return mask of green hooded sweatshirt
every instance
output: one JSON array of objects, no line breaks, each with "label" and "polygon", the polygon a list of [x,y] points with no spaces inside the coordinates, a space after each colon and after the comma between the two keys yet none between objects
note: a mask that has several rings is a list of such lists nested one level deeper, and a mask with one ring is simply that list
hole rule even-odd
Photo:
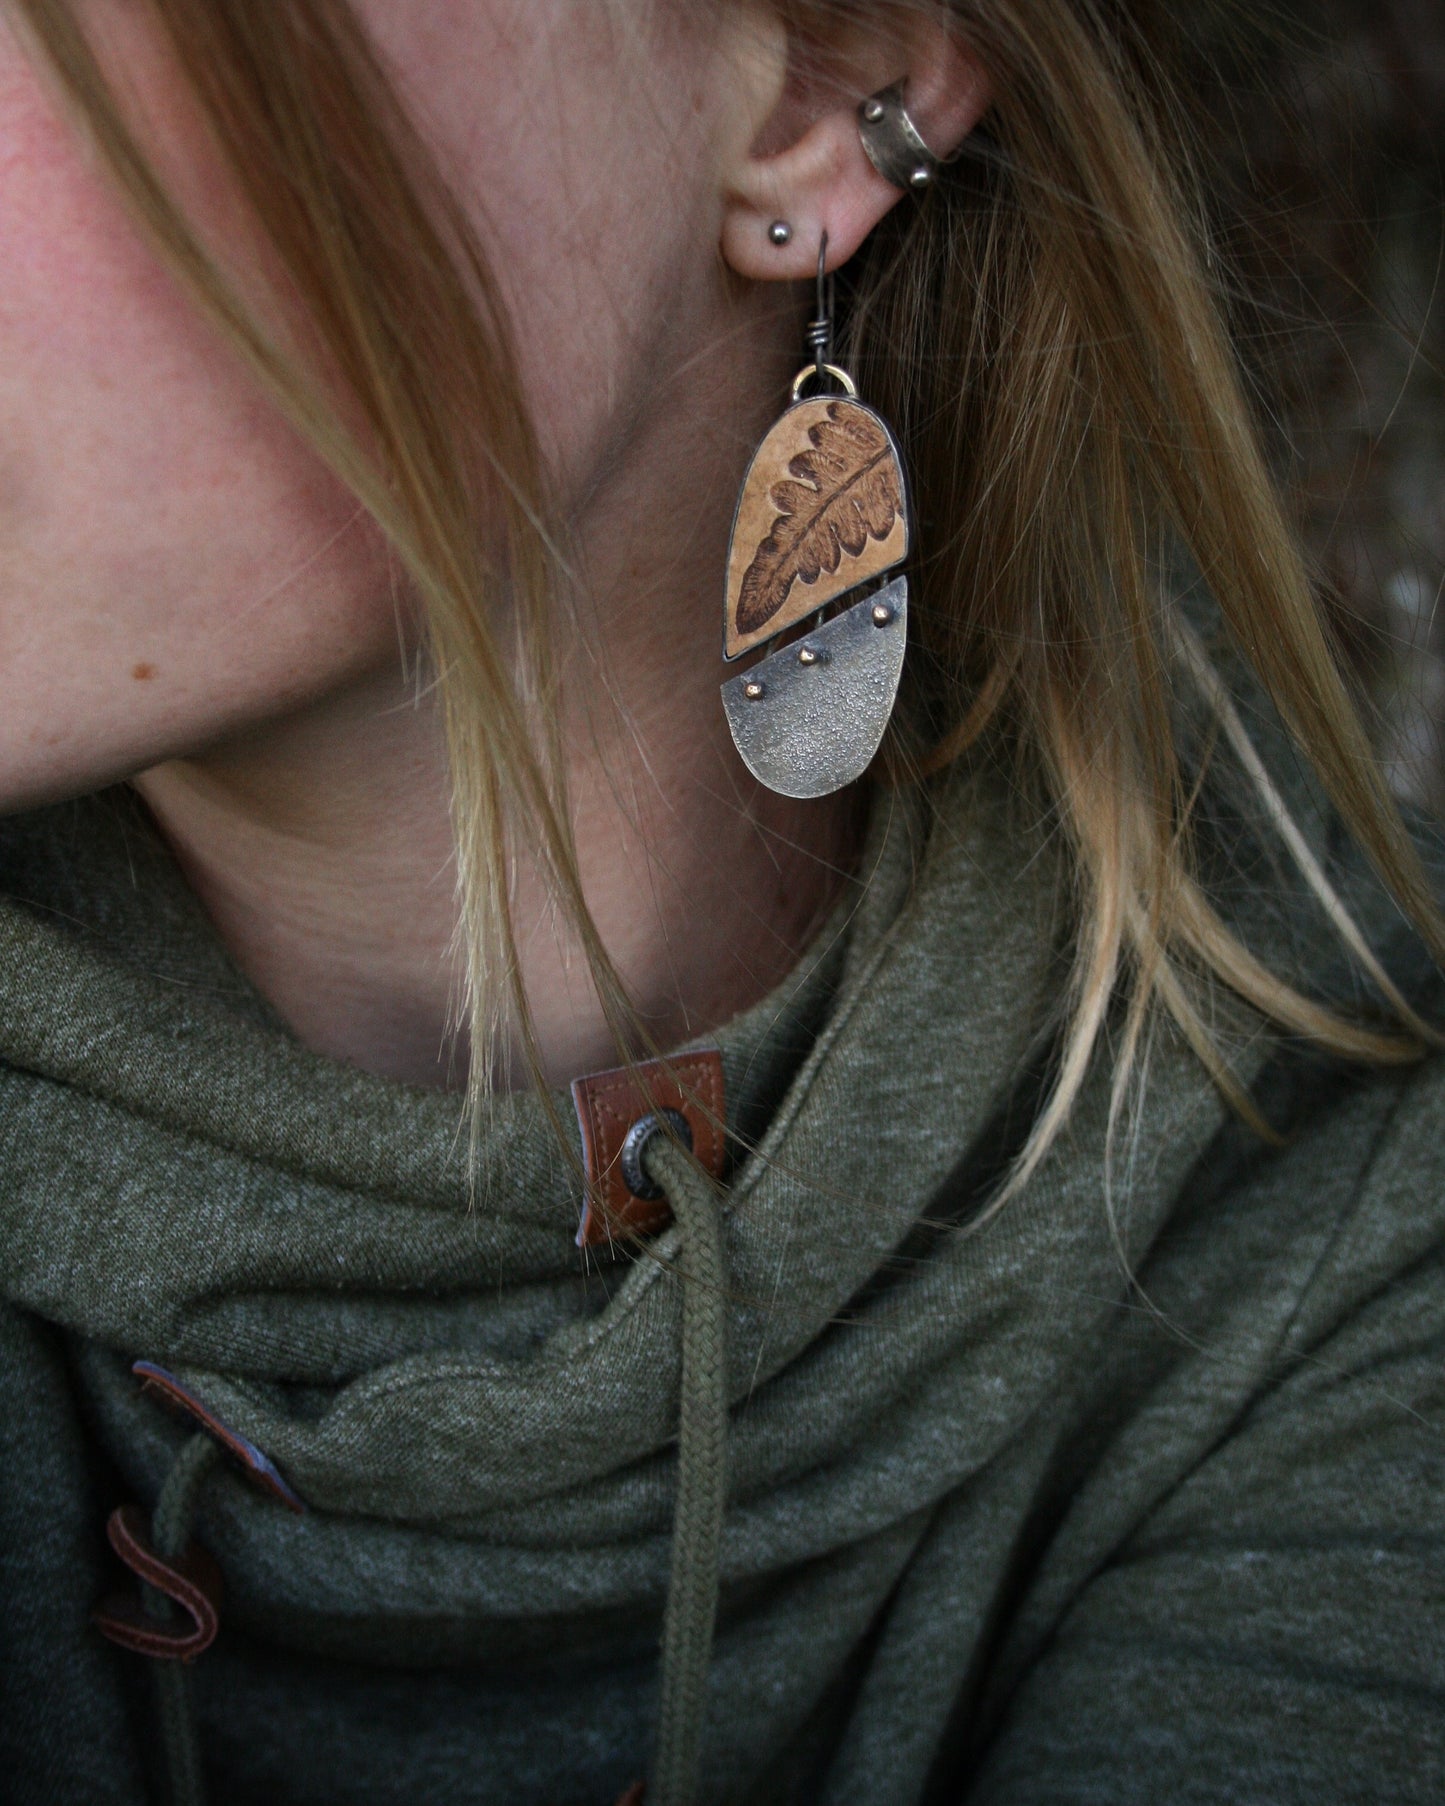
[{"label": "green hooded sweatshirt", "polygon": [[[696,1652],[719,1583],[711,1661],[672,1696],[700,1750],[697,1801],[864,1806],[1445,1800],[1445,1081],[1439,1061],[1368,1074],[1333,1066],[1232,1017],[1232,1055],[1284,1139],[1266,1146],[1231,1117],[1195,1059],[1161,1026],[1145,1052],[1143,1102],[1110,1138],[1107,1049],[1041,1169],[1001,1211],[986,1209],[1049,1084],[1061,969],[1057,862],[996,777],[975,772],[920,803],[880,802],[864,880],[794,980],[720,1035],[736,1148],[726,1187],[710,1204],[674,1146],[650,1168],[677,1190],[678,1222],[643,1251],[578,1254],[576,1176],[539,1098],[502,1098],[482,1130],[473,1200],[455,1099],[387,1084],[301,1050],[236,974],[139,812],[110,795],[0,825],[0,1797],[16,1806],[135,1806],[165,1797],[164,1761],[192,1736],[209,1798],[239,1806],[611,1806],[652,1765],[670,1560]],[[107,1514],[130,1503],[144,1523],[170,1480],[155,1538],[191,1529],[225,1576],[219,1635],[186,1669],[114,1647],[91,1624],[101,1596],[138,1584],[108,1552]],[[1307,913],[1221,814],[1218,880],[1255,945],[1327,981]],[[137,1384],[135,1361],[153,1362],[275,1465],[305,1510],[258,1489]],[[711,1471],[678,1424],[711,1408],[688,1325],[713,1310],[726,1465]],[[719,1536],[684,1503],[722,1476],[727,1497]],[[691,1790],[654,1776],[648,1806]]]}]

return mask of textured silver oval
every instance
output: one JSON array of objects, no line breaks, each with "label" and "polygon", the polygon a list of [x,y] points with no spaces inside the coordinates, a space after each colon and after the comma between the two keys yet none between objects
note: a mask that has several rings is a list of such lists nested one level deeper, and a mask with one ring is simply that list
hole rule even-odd
[{"label": "textured silver oval", "polygon": [[907,625],[907,579],[900,576],[721,686],[722,700],[737,750],[753,775],[775,792],[801,800],[827,795],[860,777],[878,750],[894,704],[903,666]]}]

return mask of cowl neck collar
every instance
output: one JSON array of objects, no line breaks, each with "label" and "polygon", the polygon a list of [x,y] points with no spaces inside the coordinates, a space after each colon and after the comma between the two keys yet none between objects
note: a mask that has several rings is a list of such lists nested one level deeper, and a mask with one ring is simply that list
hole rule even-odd
[{"label": "cowl neck collar", "polygon": [[[209,1536],[252,1615],[285,1598],[291,1613],[354,1593],[354,1537],[421,1537],[362,1615],[444,1608],[448,1620],[623,1601],[655,1588],[663,1561],[677,1416],[680,1297],[667,1233],[644,1257],[583,1272],[575,1246],[575,1175],[535,1098],[502,1099],[483,1136],[475,1206],[469,1200],[455,1100],[388,1085],[305,1053],[244,996],[168,877],[146,865],[125,901],[87,912],[52,895],[0,909],[0,964],[7,988],[0,1095],[14,1177],[2,1199],[8,1294],[72,1333],[101,1434],[139,1488],[156,1486],[176,1439],[127,1374],[135,1356],[160,1362],[275,1461],[310,1507],[283,1576],[268,1564],[261,1503],[236,1483],[214,1489]],[[1020,827],[1001,781],[975,774],[928,799],[879,803],[861,900],[790,984],[721,1035],[733,1120],[767,1117],[733,1174],[725,1211],[732,1492],[723,1577],[776,1569],[898,1522],[988,1459],[1063,1378],[1081,1325],[1112,1308],[1124,1285],[1103,1206],[1105,1088],[1090,1086],[1071,1134],[1023,1196],[976,1236],[966,1221],[977,1165],[1039,1047],[1057,974],[1054,876],[1047,848]],[[1153,1060],[1151,1144],[1134,1150],[1130,1253],[1147,1247],[1183,1174],[1219,1123],[1220,1107],[1186,1055],[1165,1038]],[[941,1445],[925,1423],[938,1387],[967,1391],[969,1432]],[[446,1554],[478,1539],[531,1556],[499,1573]],[[328,1548],[328,1523],[348,1526],[345,1560]],[[30,849],[12,860],[11,893],[23,890]],[[72,816],[73,845],[94,831]]]}]

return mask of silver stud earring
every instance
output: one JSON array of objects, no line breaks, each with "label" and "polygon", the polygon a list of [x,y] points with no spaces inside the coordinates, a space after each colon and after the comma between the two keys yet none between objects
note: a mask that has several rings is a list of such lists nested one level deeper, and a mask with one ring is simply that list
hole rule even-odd
[{"label": "silver stud earring", "polygon": [[789,244],[793,236],[792,226],[785,220],[779,219],[772,222],[768,229],[768,238],[775,247],[783,247]]},{"label": "silver stud earring", "polygon": [[[729,662],[757,649],[764,656],[720,688],[734,743],[752,774],[773,791],[795,798],[823,797],[862,776],[881,743],[899,686],[907,635],[907,579],[888,575],[909,555],[910,521],[901,455],[886,421],[859,400],[852,378],[832,361],[832,326],[825,232],[818,259],[817,314],[806,332],[813,359],[793,380],[791,402],[755,451],[739,496],[727,561],[723,655]],[[811,615],[812,620],[802,638],[785,638]]]},{"label": "silver stud earring", "polygon": [[929,149],[903,104],[901,83],[896,83],[863,100],[858,109],[859,131],[864,150],[875,169],[895,187],[917,193],[926,190],[936,177],[942,161]]}]

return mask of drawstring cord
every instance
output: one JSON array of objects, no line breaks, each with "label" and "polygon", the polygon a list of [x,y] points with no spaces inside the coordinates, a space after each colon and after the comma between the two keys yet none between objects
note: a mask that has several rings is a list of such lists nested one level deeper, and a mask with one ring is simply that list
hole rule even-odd
[{"label": "drawstring cord", "polygon": [[[727,1487],[727,1411],[725,1261],[716,1195],[709,1179],[680,1144],[659,1132],[639,1151],[643,1165],[672,1206],[681,1241],[677,1270],[682,1286],[681,1375],[676,1496],[667,1599],[662,1632],[660,1702],[653,1768],[646,1789],[647,1806],[691,1806],[696,1796],[707,1683],[718,1599],[720,1546]],[[178,1660],[159,1660],[151,1668],[172,1806],[206,1806],[190,1666]],[[164,1562],[179,1561],[190,1545],[200,1491],[222,1452],[211,1434],[200,1430],[183,1444],[161,1489],[151,1520],[151,1547]],[[142,1583],[145,1613],[161,1624],[171,1621],[177,1608],[162,1591]]]},{"label": "drawstring cord", "polygon": [[716,1194],[706,1175],[676,1141],[659,1132],[648,1141],[640,1156],[648,1175],[666,1191],[682,1241],[677,1268],[682,1287],[681,1389],[676,1496],[668,1591],[663,1623],[659,1718],[653,1768],[646,1790],[647,1806],[691,1806],[696,1794],[706,1690],[718,1596],[721,1533],[726,1499],[727,1384],[725,1338],[725,1261]]},{"label": "drawstring cord", "polygon": [[[161,1735],[172,1806],[205,1806],[205,1793],[189,1663],[177,1660],[161,1660],[151,1663]],[[163,1485],[152,1515],[151,1540],[156,1554],[169,1563],[181,1559],[190,1543],[200,1490],[222,1453],[212,1435],[198,1431],[183,1444]],[[142,1583],[142,1597],[147,1614],[161,1623],[175,1616],[176,1606],[158,1588]]]}]

